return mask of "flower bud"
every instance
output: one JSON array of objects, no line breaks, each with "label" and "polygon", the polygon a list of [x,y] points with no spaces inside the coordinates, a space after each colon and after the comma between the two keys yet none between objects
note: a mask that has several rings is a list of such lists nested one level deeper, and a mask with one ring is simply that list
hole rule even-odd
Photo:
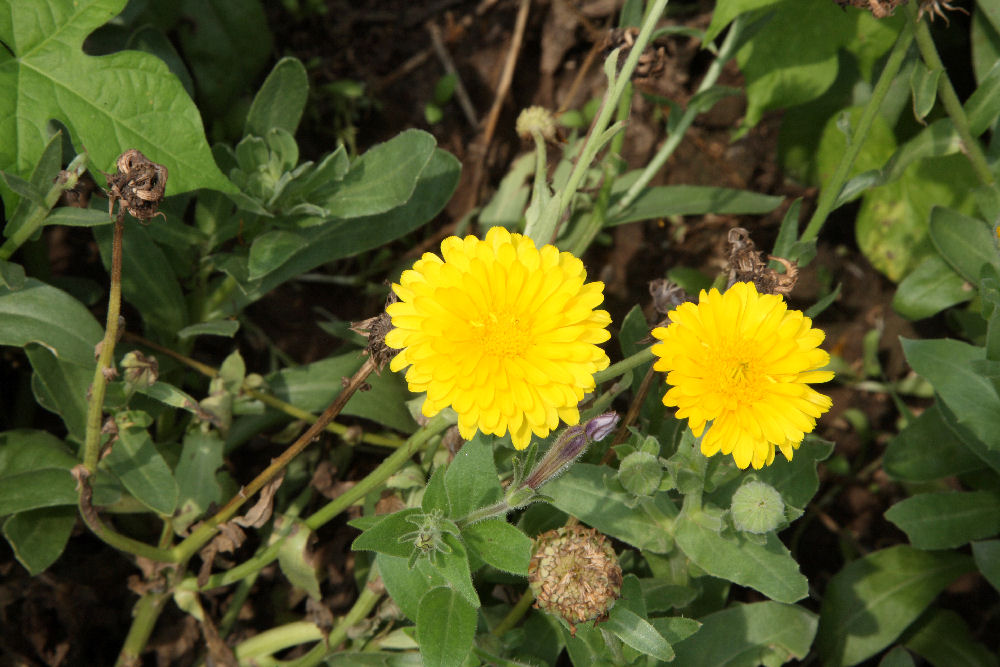
[{"label": "flower bud", "polygon": [[731,513],[735,527],[741,531],[759,534],[766,533],[776,529],[785,518],[785,506],[779,492],[771,486],[765,483],[757,481],[751,481],[744,484],[734,493],[732,498]]},{"label": "flower bud", "polygon": [[516,122],[516,133],[524,139],[530,139],[534,131],[538,131],[544,140],[552,142],[556,140],[556,124],[552,113],[546,108],[539,106],[532,106],[521,111]]},{"label": "flower bud", "polygon": [[613,412],[609,412],[598,415],[586,423],[585,430],[588,438],[593,442],[597,442],[602,440],[610,434],[616,427],[620,419],[617,413]]},{"label": "flower bud", "polygon": [[536,538],[534,552],[528,568],[529,584],[535,597],[535,607],[562,618],[569,624],[571,633],[575,635],[575,624],[604,618],[621,594],[622,572],[613,549],[605,536],[592,529],[576,525],[546,532]]},{"label": "flower bud", "polygon": [[131,391],[150,387],[157,382],[158,376],[158,363],[155,357],[151,356],[147,357],[140,351],[131,351],[123,357],[120,365],[123,370],[123,379]]},{"label": "flower bud", "polygon": [[583,425],[567,427],[545,454],[525,480],[525,486],[536,489],[562,473],[580,457],[590,443],[600,441],[613,431],[619,420],[618,414],[609,411],[595,417]]}]

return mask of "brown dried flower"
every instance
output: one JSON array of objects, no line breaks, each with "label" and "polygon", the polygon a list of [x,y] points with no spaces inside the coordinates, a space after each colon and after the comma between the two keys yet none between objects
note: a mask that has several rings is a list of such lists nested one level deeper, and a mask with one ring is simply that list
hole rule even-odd
[{"label": "brown dried flower", "polygon": [[158,214],[158,207],[164,197],[168,174],[167,168],[160,164],[152,162],[142,153],[135,149],[130,149],[118,157],[116,165],[118,170],[116,174],[107,175],[109,204],[109,215],[113,215],[114,203],[119,202],[119,217],[123,216],[123,208],[138,220],[147,220]]},{"label": "brown dried flower", "polygon": [[738,282],[752,282],[760,294],[776,294],[787,296],[796,285],[798,270],[796,264],[783,258],[769,255],[767,259],[777,261],[786,268],[784,275],[767,266],[745,228],[737,227],[729,231],[728,240],[730,247],[728,262],[729,272],[727,288]]}]

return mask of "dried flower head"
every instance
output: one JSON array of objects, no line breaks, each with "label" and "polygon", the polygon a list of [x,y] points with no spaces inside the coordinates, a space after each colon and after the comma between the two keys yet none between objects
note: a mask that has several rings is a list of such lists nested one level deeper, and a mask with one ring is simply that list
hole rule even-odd
[{"label": "dried flower head", "polygon": [[536,538],[534,552],[528,570],[529,584],[535,597],[535,607],[562,618],[570,625],[571,633],[575,634],[575,624],[604,618],[621,594],[622,572],[613,549],[606,537],[595,530],[576,525],[546,532]]},{"label": "dried flower head", "polygon": [[672,386],[662,399],[665,405],[678,407],[677,418],[687,418],[695,437],[702,436],[701,450],[704,455],[732,454],[739,468],[760,468],[773,462],[776,447],[790,460],[804,436],[815,428],[816,419],[831,407],[831,400],[808,385],[833,379],[832,371],[817,370],[829,363],[829,354],[818,347],[825,337],[823,331],[811,327],[812,322],[799,311],[789,310],[780,296],[759,294],[753,283],[737,283],[724,293],[714,289],[700,292],[699,304],[684,303],[669,314],[670,326],[653,329],[653,335],[662,342],[651,349],[659,357],[654,366],[655,370],[668,372],[667,383]]},{"label": "dried flower head", "polygon": [[107,176],[109,191],[109,215],[113,213],[114,203],[119,200],[119,216],[123,215],[122,207],[139,220],[147,220],[158,214],[158,207],[164,197],[168,174],[167,168],[160,164],[152,162],[142,153],[135,149],[130,149],[119,156],[116,163],[117,173]]},{"label": "dried flower head", "polygon": [[557,140],[558,130],[554,116],[549,110],[541,106],[531,106],[521,111],[516,121],[516,132],[521,138],[530,140],[536,130],[546,141],[553,142]]},{"label": "dried flower head", "polygon": [[450,405],[458,415],[458,425],[463,438],[472,438],[477,431],[502,436],[509,431],[515,448],[525,449],[533,433],[544,438],[563,421],[571,425],[579,421],[578,404],[595,385],[592,374],[609,366],[608,357],[598,345],[608,339],[609,313],[595,309],[603,300],[603,282],[586,283],[586,273],[581,260],[548,244],[538,250],[531,239],[495,226],[483,238],[450,236],[441,243],[442,258],[428,252],[392,286],[400,301],[386,307],[394,327],[385,337],[386,346],[401,350],[389,365],[394,372],[407,368],[405,377],[412,392],[427,392],[422,411],[429,418]]}]

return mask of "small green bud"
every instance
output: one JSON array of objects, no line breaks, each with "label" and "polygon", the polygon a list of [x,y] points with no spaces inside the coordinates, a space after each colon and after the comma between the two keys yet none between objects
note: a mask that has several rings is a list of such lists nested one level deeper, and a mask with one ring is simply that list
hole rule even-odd
[{"label": "small green bud", "polygon": [[532,106],[521,111],[516,122],[516,133],[524,139],[530,139],[535,131],[539,132],[544,140],[552,142],[556,140],[556,124],[552,113],[546,108],[539,106]]},{"label": "small green bud", "polygon": [[771,486],[765,483],[757,481],[751,481],[744,484],[734,493],[732,498],[731,513],[735,527],[740,531],[761,534],[774,530],[781,524],[785,517],[784,512],[785,506],[779,492]]},{"label": "small green bud", "polygon": [[663,468],[656,456],[644,451],[637,451],[626,456],[619,465],[618,478],[623,487],[630,493],[637,496],[650,496],[658,490],[663,473]]},{"label": "small green bud", "polygon": [[151,356],[147,357],[140,351],[131,351],[125,355],[120,364],[123,371],[123,379],[130,391],[147,388],[155,384],[158,378],[158,363],[155,357]]}]

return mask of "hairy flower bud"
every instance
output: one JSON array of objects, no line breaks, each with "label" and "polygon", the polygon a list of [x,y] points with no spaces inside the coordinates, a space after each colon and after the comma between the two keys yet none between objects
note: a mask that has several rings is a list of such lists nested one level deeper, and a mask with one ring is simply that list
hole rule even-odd
[{"label": "hairy flower bud", "polygon": [[533,131],[538,131],[546,141],[555,141],[557,128],[554,117],[548,109],[540,106],[533,106],[522,110],[517,119],[515,128],[518,135],[525,139],[531,139]]},{"label": "hairy flower bud", "polygon": [[580,457],[590,443],[602,440],[612,431],[619,421],[618,415],[612,411],[595,417],[583,425],[576,425],[566,428],[556,441],[548,450],[526,479],[524,485],[536,489],[559,475]]},{"label": "hairy flower bud", "polygon": [[751,481],[744,484],[733,494],[731,510],[734,525],[738,530],[758,534],[766,533],[776,529],[785,518],[785,505],[779,492],[771,486],[763,482]]},{"label": "hairy flower bud", "polygon": [[562,618],[569,624],[571,633],[575,635],[575,624],[603,619],[621,594],[622,572],[613,549],[605,536],[592,529],[576,525],[546,532],[536,538],[534,552],[529,565],[529,583],[535,598],[535,607]]}]

